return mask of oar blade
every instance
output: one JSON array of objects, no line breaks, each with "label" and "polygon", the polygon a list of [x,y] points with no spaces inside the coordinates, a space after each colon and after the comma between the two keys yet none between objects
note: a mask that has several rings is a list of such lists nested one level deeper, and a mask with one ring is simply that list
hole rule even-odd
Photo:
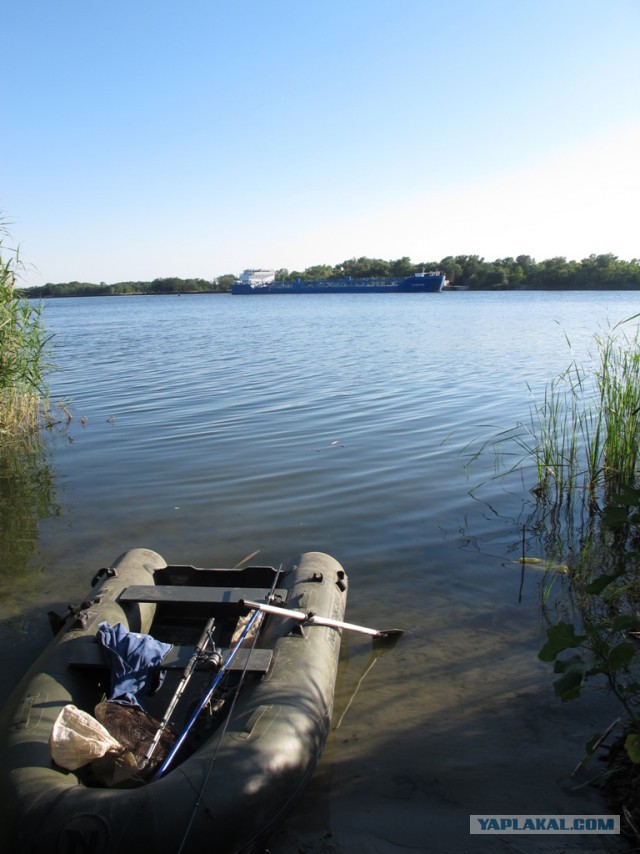
[{"label": "oar blade", "polygon": [[398,629],[379,630],[373,638],[374,643],[389,645],[394,645],[404,633],[404,630]]},{"label": "oar blade", "polygon": [[401,636],[404,632],[404,630],[398,629],[379,630],[375,636],[375,637],[381,639],[395,639]]}]

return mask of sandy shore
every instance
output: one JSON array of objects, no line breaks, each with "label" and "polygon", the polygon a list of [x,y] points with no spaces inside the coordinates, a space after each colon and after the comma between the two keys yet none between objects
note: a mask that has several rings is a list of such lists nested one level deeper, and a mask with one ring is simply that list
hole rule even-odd
[{"label": "sandy shore", "polygon": [[[273,854],[395,854],[417,852],[436,854],[471,854],[501,851],[517,854],[628,850],[619,836],[469,835],[470,814],[513,815],[596,815],[609,811],[598,789],[586,783],[604,768],[598,758],[572,776],[590,734],[614,720],[619,712],[604,692],[596,691],[578,703],[562,705],[553,694],[550,670],[514,642],[506,649],[503,639],[489,627],[477,632],[472,657],[467,634],[461,637],[456,648],[454,635],[448,643],[428,644],[419,632],[402,640],[397,649],[377,659],[354,696],[349,695],[372,660],[365,649],[351,654],[341,682],[332,733],[312,783],[297,808],[268,847]],[[478,661],[500,660],[500,672],[477,666]],[[402,680],[414,671],[415,682]]]}]

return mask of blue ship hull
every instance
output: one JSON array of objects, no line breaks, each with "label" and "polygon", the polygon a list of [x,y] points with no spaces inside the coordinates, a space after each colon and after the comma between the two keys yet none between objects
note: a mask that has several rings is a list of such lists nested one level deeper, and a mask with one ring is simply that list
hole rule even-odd
[{"label": "blue ship hull", "polygon": [[408,277],[382,277],[355,279],[349,277],[338,279],[275,281],[267,284],[253,285],[236,282],[232,287],[232,295],[279,294],[322,294],[326,293],[339,294],[382,293],[434,293],[442,291],[445,281],[445,275],[438,273],[420,274]]}]

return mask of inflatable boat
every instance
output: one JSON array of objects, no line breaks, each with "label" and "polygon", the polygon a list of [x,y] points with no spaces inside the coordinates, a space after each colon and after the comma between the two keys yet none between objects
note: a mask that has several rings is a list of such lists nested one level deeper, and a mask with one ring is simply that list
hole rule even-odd
[{"label": "inflatable boat", "polygon": [[[282,571],[268,565],[219,570],[167,564],[159,554],[146,549],[132,549],[94,577],[88,599],[58,619],[56,636],[19,684],[4,709],[0,723],[0,850],[20,854],[114,854],[124,852],[259,852],[309,780],[329,732],[348,580],[338,561],[318,551],[303,554]],[[93,758],[93,729],[72,731],[79,716],[107,735],[108,750]],[[77,741],[89,749],[90,760],[79,767],[61,757]],[[137,649],[144,644],[150,655],[128,659],[119,643],[124,638]],[[314,622],[313,614],[328,618]]]}]

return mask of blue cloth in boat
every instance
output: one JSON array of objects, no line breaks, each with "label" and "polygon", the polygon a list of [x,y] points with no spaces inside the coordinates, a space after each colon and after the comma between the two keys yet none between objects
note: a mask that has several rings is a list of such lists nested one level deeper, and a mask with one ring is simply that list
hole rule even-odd
[{"label": "blue cloth in boat", "polygon": [[157,640],[149,635],[127,631],[120,623],[113,626],[106,622],[101,622],[98,627],[97,639],[104,647],[111,669],[111,694],[107,700],[142,708],[137,698],[138,694],[151,695],[161,687],[164,676],[160,666],[162,660],[171,649],[172,645]]}]

